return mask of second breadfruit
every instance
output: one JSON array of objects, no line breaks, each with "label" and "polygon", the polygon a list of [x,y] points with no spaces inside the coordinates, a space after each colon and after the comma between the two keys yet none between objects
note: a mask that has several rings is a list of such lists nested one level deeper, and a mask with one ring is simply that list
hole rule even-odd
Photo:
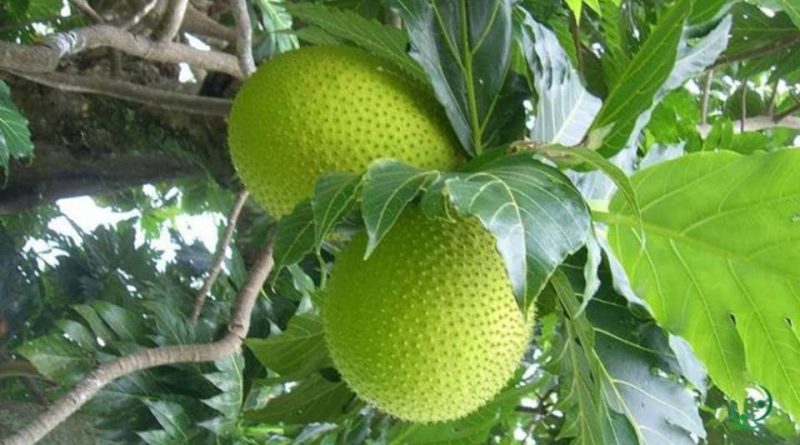
[{"label": "second breadfruit", "polygon": [[391,65],[359,49],[340,46],[316,46],[284,53],[265,63],[242,87],[234,101],[229,124],[229,143],[233,162],[244,184],[257,201],[278,217],[288,214],[296,203],[311,196],[317,177],[335,171],[359,173],[377,158],[393,158],[424,169],[454,169],[460,162],[458,143],[439,105],[433,97]]},{"label": "second breadfruit", "polygon": [[417,422],[445,421],[462,417],[476,410],[495,396],[512,377],[527,346],[533,314],[525,321],[514,299],[501,258],[495,248],[495,239],[474,219],[460,218],[456,221],[427,219],[419,210],[412,208],[403,213],[395,226],[366,261],[363,257],[367,241],[365,234],[359,235],[338,254],[324,297],[322,312],[326,340],[334,362],[342,377],[359,396],[400,419]]}]

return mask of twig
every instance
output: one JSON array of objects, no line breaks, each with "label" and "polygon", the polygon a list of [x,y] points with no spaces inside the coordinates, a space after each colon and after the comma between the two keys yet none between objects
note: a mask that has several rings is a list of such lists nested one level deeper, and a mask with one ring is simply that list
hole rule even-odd
[{"label": "twig", "polygon": [[232,240],[239,216],[249,195],[248,191],[244,190],[238,194],[228,217],[227,225],[222,237],[218,241],[214,258],[208,275],[201,288],[196,295],[191,316],[192,323],[196,323],[200,315],[208,293],[218,278],[222,268],[225,258],[226,251]]},{"label": "twig", "polygon": [[213,343],[194,345],[176,345],[142,350],[102,365],[97,368],[68,393],[52,405],[29,424],[1,442],[4,445],[28,445],[37,442],[85,404],[106,385],[118,378],[134,372],[159,366],[183,363],[193,363],[213,361],[228,357],[239,349],[249,329],[251,312],[262,287],[273,266],[272,251],[272,240],[265,244],[246,282],[239,293],[232,313],[228,331],[221,339]]},{"label": "twig", "polygon": [[143,86],[123,81],[104,78],[79,76],[60,73],[35,74],[12,72],[13,74],[31,81],[53,88],[65,91],[103,95],[163,109],[195,114],[214,116],[227,116],[232,102],[227,99],[215,98],[175,92]]},{"label": "twig", "polygon": [[98,14],[85,0],[69,0],[69,2],[75,6],[79,10],[90,17],[94,21],[97,23],[103,23],[104,21],[103,17]]},{"label": "twig", "polygon": [[774,41],[759,47],[733,54],[719,57],[708,69],[713,69],[726,64],[734,62],[767,55],[781,50],[787,47],[800,43],[800,33],[796,33]]},{"label": "twig", "polygon": [[[800,118],[792,116],[788,116],[777,122],[772,116],[758,116],[747,118],[743,120],[734,121],[734,132],[751,132],[774,128],[786,128],[796,130],[800,130]],[[705,124],[697,127],[699,133],[705,138],[711,130],[711,125]]]},{"label": "twig", "polygon": [[702,105],[701,124],[706,124],[707,122],[710,93],[714,75],[714,70],[712,69],[707,71],[704,86],[702,100]]},{"label": "twig", "polygon": [[779,122],[791,115],[800,110],[800,98],[796,97],[795,95],[790,93],[795,102],[795,104],[784,111],[774,116],[774,121]]},{"label": "twig", "polygon": [[747,96],[747,79],[744,80],[742,84],[741,101],[741,111],[740,128],[740,132],[744,133],[745,120],[747,117],[747,104],[746,100]]},{"label": "twig", "polygon": [[0,69],[29,73],[45,73],[54,71],[63,57],[75,54],[85,50],[101,47],[111,47],[132,55],[153,61],[169,63],[179,63],[184,62],[211,71],[223,72],[241,78],[241,73],[235,56],[216,51],[202,51],[183,44],[168,42],[156,42],[133,34],[127,31],[108,25],[100,24],[48,36],[41,45],[25,45],[0,42]]},{"label": "twig", "polygon": [[122,29],[127,30],[137,25],[155,8],[158,3],[158,0],[151,0],[141,8],[142,9],[129,18],[124,22],[117,26]]},{"label": "twig", "polygon": [[778,96],[778,90],[779,80],[776,80],[772,86],[772,90],[768,104],[767,111],[766,115],[773,115],[775,110],[776,105]]},{"label": "twig", "polygon": [[252,52],[252,29],[246,3],[244,0],[231,0],[231,11],[235,19],[237,36],[236,45],[239,62],[240,70],[247,78],[255,72],[256,68]]},{"label": "twig", "polygon": [[189,4],[189,0],[169,0],[169,5],[165,15],[161,30],[157,33],[157,40],[162,41],[172,41],[180,30]]}]

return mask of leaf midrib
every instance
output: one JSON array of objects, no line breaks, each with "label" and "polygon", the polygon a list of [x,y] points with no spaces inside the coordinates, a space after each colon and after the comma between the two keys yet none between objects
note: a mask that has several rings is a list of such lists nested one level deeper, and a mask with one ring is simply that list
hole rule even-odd
[{"label": "leaf midrib", "polygon": [[648,236],[653,235],[659,236],[691,246],[701,251],[706,251],[727,259],[746,264],[795,281],[800,281],[800,275],[791,275],[784,271],[776,271],[774,268],[752,259],[742,253],[729,251],[716,245],[700,239],[690,237],[674,229],[645,221],[639,221],[634,218],[623,214],[617,213],[593,211],[592,214],[594,219],[609,225],[615,225],[624,226],[630,229],[635,230],[640,227],[644,228]]}]

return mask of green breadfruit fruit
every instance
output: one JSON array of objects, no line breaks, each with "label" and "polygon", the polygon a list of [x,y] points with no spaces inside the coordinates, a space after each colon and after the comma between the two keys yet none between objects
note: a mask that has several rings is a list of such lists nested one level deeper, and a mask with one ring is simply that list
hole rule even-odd
[{"label": "green breadfruit fruit", "polygon": [[365,234],[358,235],[337,256],[324,297],[322,308],[325,337],[334,362],[344,379],[359,396],[400,419],[416,422],[447,421],[465,416],[491,400],[511,379],[528,344],[533,313],[525,321],[515,301],[501,258],[495,248],[495,239],[473,218],[459,218],[455,221],[427,219],[418,209],[409,209],[402,214],[396,225],[367,260],[363,260],[367,239]]},{"label": "green breadfruit fruit", "polygon": [[230,118],[228,138],[233,162],[244,184],[258,202],[278,217],[288,214],[297,203],[312,195],[316,178],[334,171],[359,173],[377,158],[393,158],[421,168],[451,170],[460,164],[459,145],[439,105],[431,95],[388,63],[359,49],[340,46],[316,46],[284,53],[264,64],[243,86],[235,98]]}]

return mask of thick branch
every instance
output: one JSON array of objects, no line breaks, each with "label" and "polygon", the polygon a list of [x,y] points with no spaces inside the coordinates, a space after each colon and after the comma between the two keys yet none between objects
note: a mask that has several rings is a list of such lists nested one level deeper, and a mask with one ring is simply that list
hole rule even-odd
[{"label": "thick branch", "polygon": [[228,42],[234,42],[236,39],[236,33],[234,29],[222,25],[196,9],[190,4],[187,9],[183,24],[182,30],[193,34],[197,34],[217,39]]},{"label": "thick branch", "polygon": [[191,317],[192,322],[196,323],[200,315],[208,293],[218,278],[224,262],[227,249],[230,244],[242,209],[248,198],[249,194],[246,190],[237,194],[236,200],[228,217],[227,225],[223,235],[219,240],[216,249],[215,255],[208,276],[196,296]]},{"label": "thick branch", "polygon": [[142,86],[128,82],[98,77],[77,76],[59,73],[38,74],[18,73],[13,73],[18,76],[34,82],[64,91],[97,94],[108,96],[158,108],[187,113],[214,116],[227,116],[232,102],[226,99],[214,98],[174,92]]},{"label": "thick branch", "polygon": [[[739,131],[750,132],[774,128],[784,128],[800,130],[800,118],[791,116],[783,118],[779,121],[770,116],[757,116],[735,121],[733,122],[734,128],[734,132],[738,133]],[[698,126],[698,130],[703,138],[707,137],[712,127],[711,125],[706,124]]]},{"label": "thick branch", "polygon": [[0,42],[0,69],[30,73],[46,73],[54,71],[62,58],[90,49],[102,47],[114,48],[134,56],[153,61],[168,63],[185,63],[211,71],[223,72],[236,77],[242,77],[235,56],[216,51],[202,51],[183,44],[168,42],[156,42],[109,25],[95,25],[49,36],[39,45],[24,45]]},{"label": "thick branch", "polygon": [[161,30],[159,32],[157,40],[164,42],[173,40],[181,28],[189,4],[189,0],[169,0],[169,6],[165,15]]},{"label": "thick branch", "polygon": [[243,74],[248,78],[256,69],[252,51],[252,30],[248,11],[245,0],[231,0],[231,11],[235,19],[237,36],[236,45],[240,69]]},{"label": "thick branch", "polygon": [[27,445],[37,442],[87,402],[105,386],[120,377],[139,371],[159,366],[183,363],[193,363],[219,360],[234,354],[240,347],[249,329],[251,312],[262,287],[273,266],[272,251],[272,243],[268,242],[263,249],[246,282],[239,293],[232,314],[228,332],[222,339],[210,344],[170,346],[143,350],[102,365],[95,370],[73,389],[36,418],[33,422],[3,441],[2,445]]}]

